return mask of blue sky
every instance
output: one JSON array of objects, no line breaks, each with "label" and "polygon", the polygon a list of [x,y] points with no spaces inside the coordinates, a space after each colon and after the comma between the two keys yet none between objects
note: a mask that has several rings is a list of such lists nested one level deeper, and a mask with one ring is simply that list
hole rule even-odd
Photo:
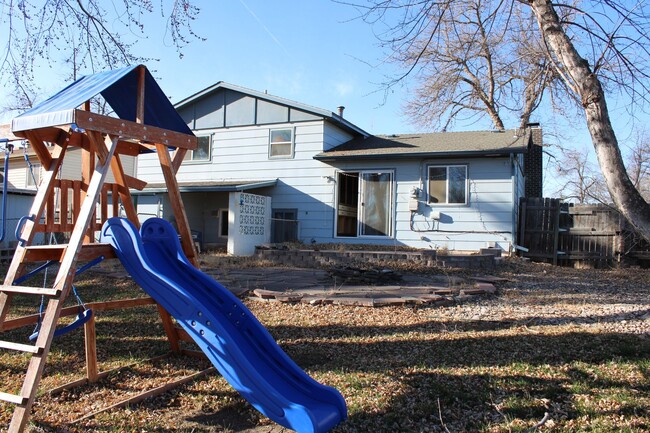
[{"label": "blue sky", "polygon": [[[402,108],[409,90],[408,83],[396,87],[386,96],[382,90],[381,83],[398,71],[395,65],[383,60],[386,54],[379,46],[373,28],[358,18],[359,12],[352,7],[327,0],[196,0],[202,11],[192,29],[206,41],[194,40],[183,49],[183,58],[179,57],[164,30],[159,11],[147,17],[144,30],[147,38],[134,31],[123,35],[124,40],[138,41],[133,49],[137,55],[155,57],[161,61],[147,63],[164,91],[176,102],[219,81],[225,81],[336,112],[338,105],[346,106],[344,117],[372,134],[421,132],[422,128],[412,125],[402,113]],[[561,143],[593,152],[584,120],[576,118],[569,122],[551,113],[549,107],[543,107],[532,120],[542,122],[546,143]],[[64,73],[44,66],[40,75],[44,98],[65,87]],[[630,135],[630,121],[624,109],[611,103],[610,107],[622,149]],[[491,123],[486,119],[476,123],[454,125],[454,130],[492,129]],[[506,128],[514,128],[517,124],[507,124]],[[8,122],[12,117],[1,119]]]},{"label": "blue sky", "polygon": [[[175,103],[221,80],[336,112],[338,106],[345,106],[345,117],[370,133],[383,134],[422,132],[422,127],[414,126],[401,112],[409,90],[407,81],[393,88],[387,95],[380,84],[400,72],[395,64],[385,61],[386,52],[379,46],[374,31],[379,31],[358,18],[359,12],[355,8],[328,0],[193,0],[202,9],[192,28],[204,41],[191,38],[180,59],[165,31],[158,5],[155,12],[145,17],[144,37],[137,29],[129,33],[116,25],[124,41],[135,42],[133,50],[136,55],[161,59],[147,63],[162,88]],[[41,64],[37,72],[44,99],[67,85],[65,78],[69,72],[54,65]],[[549,110],[542,110],[531,120],[541,122],[547,132],[564,131],[561,139],[584,142],[584,138],[566,137],[566,131],[576,131],[548,114]],[[492,129],[489,119],[471,123],[456,122],[452,130]],[[584,122],[577,122],[576,126],[585,132]],[[505,126],[511,128],[518,126],[514,123]]]},{"label": "blue sky", "polygon": [[[379,84],[395,70],[393,65],[382,63],[383,52],[378,48],[372,28],[354,17],[358,14],[353,8],[325,0],[298,1],[278,0],[223,0],[201,2],[201,13],[195,27],[196,33],[208,41],[194,41],[185,49],[183,58],[179,59],[171,46],[165,47],[152,54],[161,57],[161,61],[150,65],[162,88],[175,102],[219,81],[224,81],[336,112],[338,105],[346,106],[345,117],[362,128],[375,134],[412,132],[414,128],[401,114],[401,106],[404,98],[403,89],[398,89],[385,100]],[[139,45],[159,46],[164,34],[154,35]]]}]

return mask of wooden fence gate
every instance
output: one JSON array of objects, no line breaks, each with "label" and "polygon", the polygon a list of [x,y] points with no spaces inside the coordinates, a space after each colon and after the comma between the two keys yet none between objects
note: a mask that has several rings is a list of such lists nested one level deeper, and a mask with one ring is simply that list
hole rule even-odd
[{"label": "wooden fence gate", "polygon": [[650,257],[650,245],[641,238],[614,208],[604,205],[599,205],[564,203],[559,199],[547,198],[522,198],[520,202],[520,212],[518,244],[526,249],[523,255],[534,260],[548,261],[554,264],[570,264],[576,266],[604,267],[619,266],[623,264],[647,264]]}]

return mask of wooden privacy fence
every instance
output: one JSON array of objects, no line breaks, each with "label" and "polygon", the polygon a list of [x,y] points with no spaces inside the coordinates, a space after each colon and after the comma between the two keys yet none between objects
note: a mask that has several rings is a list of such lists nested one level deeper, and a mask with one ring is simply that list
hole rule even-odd
[{"label": "wooden privacy fence", "polygon": [[650,245],[641,238],[614,208],[604,205],[599,205],[564,203],[559,199],[547,198],[522,198],[520,202],[518,245],[522,247],[523,255],[534,260],[550,261],[554,264],[566,264],[597,267],[618,266],[622,264],[647,264],[650,259]]}]

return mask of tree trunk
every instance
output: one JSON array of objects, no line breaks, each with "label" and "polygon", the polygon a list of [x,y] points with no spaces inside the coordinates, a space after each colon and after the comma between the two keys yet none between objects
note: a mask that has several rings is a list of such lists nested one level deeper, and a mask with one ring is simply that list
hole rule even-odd
[{"label": "tree trunk", "polygon": [[558,16],[551,2],[547,0],[530,0],[529,3],[535,15],[544,39],[564,68],[561,72],[567,85],[579,95],[585,111],[587,124],[601,170],[611,196],[617,209],[645,240],[650,241],[650,206],[643,198],[631,181],[625,168],[619,146],[609,116],[604,93],[600,82],[589,66],[587,61],[581,57],[561,26]]}]

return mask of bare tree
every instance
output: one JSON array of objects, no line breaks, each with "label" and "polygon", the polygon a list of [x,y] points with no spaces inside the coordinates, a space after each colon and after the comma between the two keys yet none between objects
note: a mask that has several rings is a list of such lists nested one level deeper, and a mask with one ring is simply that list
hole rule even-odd
[{"label": "bare tree", "polygon": [[[355,7],[360,8],[363,19],[371,23],[384,26],[379,35],[384,46],[397,53],[394,58],[404,60],[405,72],[386,84],[392,85],[410,75],[429,69],[456,76],[451,79],[445,75],[439,75],[438,80],[446,80],[450,87],[444,95],[464,94],[463,88],[455,83],[466,83],[459,72],[462,68],[450,71],[426,62],[438,62],[435,56],[426,56],[430,52],[445,52],[455,35],[447,30],[450,21],[457,24],[452,29],[475,29],[473,38],[466,38],[464,32],[456,31],[457,40],[464,41],[455,48],[459,60],[479,57],[483,62],[480,70],[485,71],[480,90],[489,95],[492,83],[505,82],[522,72],[526,78],[516,86],[504,87],[503,97],[517,107],[522,107],[522,119],[526,116],[523,107],[536,107],[547,88],[565,92],[556,95],[565,106],[575,102],[584,115],[600,167],[615,206],[646,240],[650,240],[650,208],[628,176],[607,108],[605,89],[629,97],[630,103],[645,103],[650,85],[649,65],[650,55],[650,5],[643,1],[631,2],[620,0],[577,0],[566,3],[553,3],[549,0],[369,0],[364,4],[354,3]],[[491,68],[505,75],[491,75],[489,65],[508,64],[508,60],[490,64],[483,59],[493,59],[490,55],[499,51],[500,47],[484,48],[495,41],[506,41],[506,52],[512,57],[511,68]],[[535,56],[518,59],[526,66],[515,69],[516,49],[519,45],[532,47]],[[454,115],[467,110],[476,110],[472,104],[466,104],[455,111],[447,109],[444,114]],[[446,105],[445,98],[430,103]],[[477,14],[483,17],[481,25],[474,18]],[[537,26],[526,26],[527,19]],[[478,92],[473,98],[480,100]],[[508,105],[502,102],[497,108]],[[495,127],[501,126],[493,120]]]},{"label": "bare tree", "polygon": [[377,34],[381,44],[390,51],[392,61],[404,67],[406,73],[388,79],[384,84],[387,90],[408,75],[414,76],[417,82],[416,90],[406,106],[406,112],[415,124],[429,128],[446,130],[458,119],[488,116],[496,129],[503,129],[508,116],[515,116],[521,128],[528,123],[531,115],[541,102],[544,95],[566,94],[563,83],[555,73],[553,66],[547,59],[545,49],[530,13],[525,14],[521,7],[504,10],[502,3],[489,0],[460,0],[440,2],[411,0],[403,2],[390,1],[374,2],[363,10],[362,15],[366,21],[384,28]]},{"label": "bare tree", "polygon": [[[152,58],[136,55],[134,47],[139,39],[145,37],[145,20],[156,12],[163,20],[170,42],[182,57],[182,48],[194,38],[201,39],[193,31],[191,25],[200,12],[192,0],[116,0],[112,1],[92,0],[47,0],[36,2],[24,0],[0,0],[0,31],[4,33],[5,46],[0,50],[0,77],[12,100],[5,102],[4,111],[30,108],[40,91],[37,85],[37,76],[52,72],[68,74],[66,79],[76,79],[79,73],[90,73],[122,66],[156,60]],[[159,20],[153,19],[152,24],[161,26]]]},{"label": "bare tree", "polygon": [[639,191],[646,201],[650,201],[650,138],[645,131],[638,135],[633,146],[631,147],[627,167],[630,178],[636,189]]},{"label": "bare tree", "polygon": [[555,164],[555,171],[558,181],[558,188],[555,194],[564,200],[575,202],[581,204],[593,202],[609,203],[610,199],[604,186],[604,181],[597,167],[592,162],[589,154],[588,149],[562,149],[562,154]]}]

